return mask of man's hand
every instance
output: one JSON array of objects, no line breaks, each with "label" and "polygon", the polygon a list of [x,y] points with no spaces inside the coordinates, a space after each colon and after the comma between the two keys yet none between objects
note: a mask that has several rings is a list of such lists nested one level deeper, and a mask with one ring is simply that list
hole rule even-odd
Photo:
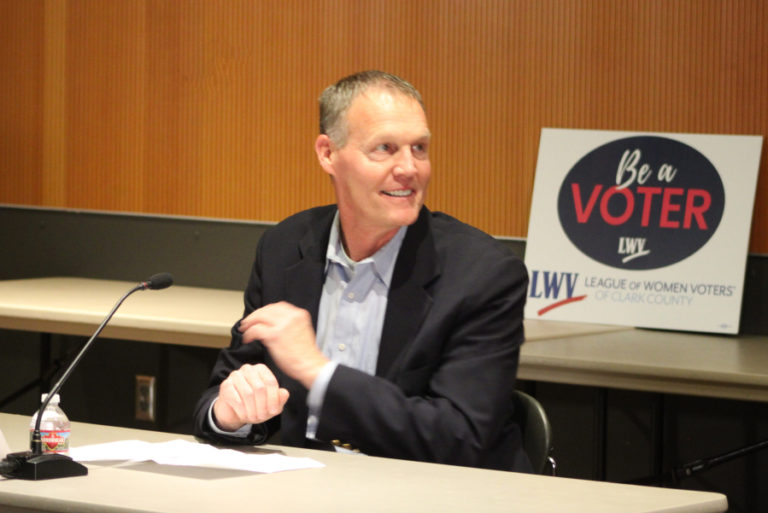
[{"label": "man's hand", "polygon": [[329,362],[316,345],[316,340],[310,314],[306,311],[286,302],[280,302],[264,306],[254,311],[240,322],[239,330],[243,335],[243,342],[248,343],[259,339],[268,350],[271,356],[283,372],[303,384],[307,389],[311,387],[323,366]]},{"label": "man's hand", "polygon": [[247,423],[257,424],[264,422],[281,413],[290,393],[287,390],[279,387],[277,380],[268,367],[262,364],[253,365],[245,364],[239,369],[231,372],[229,376],[221,383],[218,398],[213,407],[213,413],[217,426],[221,429],[227,431],[235,431]]}]

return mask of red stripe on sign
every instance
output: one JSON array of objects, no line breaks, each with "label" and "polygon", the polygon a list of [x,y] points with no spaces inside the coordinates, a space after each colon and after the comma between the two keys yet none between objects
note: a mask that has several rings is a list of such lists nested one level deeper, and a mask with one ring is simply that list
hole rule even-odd
[{"label": "red stripe on sign", "polygon": [[586,294],[581,296],[577,296],[571,297],[561,301],[559,301],[541,309],[537,312],[538,316],[541,316],[549,311],[553,309],[564,305],[570,303],[583,300],[588,296]]}]

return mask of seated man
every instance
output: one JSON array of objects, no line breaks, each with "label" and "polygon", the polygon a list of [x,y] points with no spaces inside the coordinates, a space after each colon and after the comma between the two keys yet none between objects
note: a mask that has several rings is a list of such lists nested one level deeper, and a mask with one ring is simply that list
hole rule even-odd
[{"label": "seated man", "polygon": [[430,134],[420,94],[406,81],[384,72],[370,71],[348,76],[325,90],[320,99],[320,133],[314,146],[322,169],[330,176],[337,204],[314,208],[289,217],[261,236],[246,293],[244,317],[233,327],[231,346],[220,353],[211,380],[196,409],[196,435],[227,442],[262,443],[279,430],[282,444],[311,447],[338,445],[372,455],[498,469],[531,471],[521,444],[520,428],[512,421],[513,394],[523,333],[522,317],[528,278],[523,263],[497,240],[445,214],[430,211],[423,205],[431,171],[429,157]]}]

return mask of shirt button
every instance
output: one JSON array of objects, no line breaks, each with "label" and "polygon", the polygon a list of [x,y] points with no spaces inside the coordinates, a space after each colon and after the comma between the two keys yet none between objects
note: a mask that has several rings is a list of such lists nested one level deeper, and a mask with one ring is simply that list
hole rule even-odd
[{"label": "shirt button", "polygon": [[344,343],[340,343],[338,346],[339,351],[344,351],[346,349],[346,345]]},{"label": "shirt button", "polygon": [[347,295],[348,299],[353,300],[355,296],[354,292],[349,292]]}]

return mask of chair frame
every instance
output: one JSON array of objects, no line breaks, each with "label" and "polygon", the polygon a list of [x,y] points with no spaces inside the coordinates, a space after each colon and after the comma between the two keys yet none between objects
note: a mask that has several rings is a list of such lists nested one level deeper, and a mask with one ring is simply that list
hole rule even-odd
[{"label": "chair frame", "polygon": [[513,417],[520,427],[524,448],[530,460],[535,473],[542,474],[556,475],[557,464],[553,456],[552,429],[546,412],[537,399],[520,390],[515,390],[514,399],[514,410]]}]

